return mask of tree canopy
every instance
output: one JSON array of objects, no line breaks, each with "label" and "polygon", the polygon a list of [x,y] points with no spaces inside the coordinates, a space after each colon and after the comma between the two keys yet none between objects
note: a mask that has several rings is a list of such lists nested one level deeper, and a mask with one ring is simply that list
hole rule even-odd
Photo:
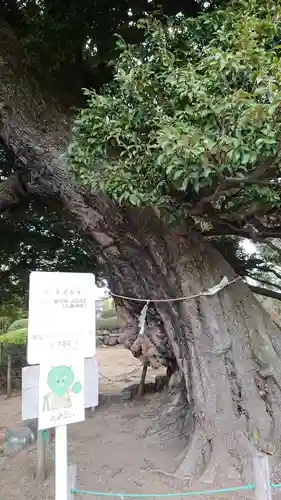
[{"label": "tree canopy", "polygon": [[93,0],[87,0],[82,3],[78,0],[71,0],[62,4],[59,0],[44,2],[36,0],[0,0],[0,18],[6,20],[26,47],[26,63],[35,66],[39,72],[52,77],[58,86],[59,82],[64,90],[64,82],[68,81],[68,91],[80,92],[81,86],[90,85],[98,88],[112,77],[112,71],[108,64],[114,56],[116,33],[122,34],[129,42],[140,42],[140,33],[136,28],[135,24],[138,19],[149,13],[154,13],[161,19],[180,12],[192,17],[197,15],[202,9],[209,9],[223,4],[226,0],[212,0],[208,2],[193,0],[129,0]]},{"label": "tree canopy", "polygon": [[79,113],[74,125],[74,140],[70,149],[73,170],[78,180],[92,189],[102,188],[121,203],[162,208],[180,216],[193,217],[196,222],[201,220],[206,231],[221,228],[221,233],[233,226],[233,231],[242,235],[245,226],[250,224],[257,236],[280,231],[280,133],[281,129],[280,108],[281,99],[280,46],[274,43],[280,35],[280,7],[278,3],[254,0],[249,2],[238,1],[226,9],[204,14],[192,19],[179,15],[169,20],[165,25],[153,18],[138,22],[138,28],[144,32],[144,41],[137,45],[128,44],[121,37],[118,42],[119,55],[115,63],[114,81],[106,86],[101,94],[87,89],[88,106]]},{"label": "tree canopy", "polygon": [[[279,118],[280,90],[280,29],[278,4],[260,1],[238,2],[223,10],[209,11],[228,2],[167,2],[157,3],[140,0],[120,3],[89,2],[82,6],[77,0],[62,5],[54,1],[43,4],[31,0],[27,2],[1,2],[1,15],[15,30],[26,50],[26,64],[32,68],[40,60],[39,70],[52,82],[65,81],[71,71],[74,77],[70,89],[75,92],[85,85],[98,89],[85,91],[88,104],[76,118],[70,154],[78,181],[93,190],[102,187],[123,206],[127,204],[165,208],[171,219],[186,217],[207,236],[215,235],[217,247],[240,274],[266,280],[275,290],[277,283],[273,275],[261,276],[272,264],[271,257],[266,250],[258,255],[247,256],[233,237],[221,239],[220,234],[252,237],[256,241],[264,237],[280,235],[279,206],[280,201],[279,152],[280,122]],[[25,289],[29,269],[47,265],[49,269],[85,269],[88,265],[97,272],[97,262],[82,238],[70,229],[64,229],[55,210],[34,202],[25,202],[25,220],[21,220],[22,212],[2,215],[0,222],[3,235],[1,260],[5,270],[2,279],[1,293]],[[15,171],[11,158],[5,160],[2,153],[1,162],[2,179]],[[55,35],[49,36],[55,24]]]},{"label": "tree canopy", "polygon": [[[63,3],[53,0],[46,2],[14,0],[0,0],[0,9],[1,29],[6,29],[4,23],[13,31],[24,50],[21,65],[40,79],[66,93],[66,81],[69,94],[81,95],[81,88],[88,85],[99,89],[103,83],[112,79],[113,66],[109,62],[116,57],[116,34],[121,32],[128,42],[139,42],[144,35],[136,27],[137,20],[152,12],[165,22],[165,16],[182,12],[190,16],[196,16],[204,6],[205,2],[187,1],[169,1],[157,2],[145,0],[137,0],[118,2],[101,0],[82,2],[75,0]],[[6,236],[1,241],[1,300],[9,300],[12,295],[25,296],[29,271],[36,268],[63,270],[83,270],[90,269],[102,276],[102,272],[91,250],[69,222],[60,220],[61,207],[47,200],[25,199],[22,207],[2,213],[0,221],[0,232]],[[6,179],[17,170],[14,156],[1,144],[0,151],[0,170],[1,180]],[[223,2],[212,1],[209,6],[215,7]]]}]

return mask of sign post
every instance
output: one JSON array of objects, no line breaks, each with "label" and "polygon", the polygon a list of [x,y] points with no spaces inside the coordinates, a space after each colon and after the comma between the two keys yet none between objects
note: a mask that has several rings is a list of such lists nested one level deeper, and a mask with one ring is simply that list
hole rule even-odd
[{"label": "sign post", "polygon": [[[85,376],[84,369],[86,358],[94,358],[96,351],[95,326],[95,280],[93,274],[41,272],[32,272],[30,278],[29,314],[27,357],[29,365],[39,364],[39,382],[36,395],[38,403],[36,413],[38,417],[38,431],[55,427],[55,482],[56,500],[67,500],[69,495],[68,486],[67,439],[67,424],[85,420]],[[97,385],[98,375],[97,370],[93,373],[97,380],[95,385],[97,394]],[[28,371],[34,367],[27,367]],[[27,406],[23,401],[23,408]],[[33,369],[33,378],[35,373]]]},{"label": "sign post", "polygon": [[55,454],[55,484],[56,500],[67,500],[68,495],[67,474],[67,465],[68,467],[67,458],[67,425],[63,425],[55,428],[55,437],[56,441]]}]

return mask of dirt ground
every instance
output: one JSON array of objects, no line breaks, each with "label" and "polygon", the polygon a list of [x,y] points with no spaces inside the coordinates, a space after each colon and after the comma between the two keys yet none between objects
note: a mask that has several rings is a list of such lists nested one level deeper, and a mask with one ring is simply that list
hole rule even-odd
[{"label": "dirt ground", "polygon": [[[69,442],[68,449],[69,463],[77,463],[77,489],[105,492],[116,492],[128,494],[164,494],[162,498],[169,493],[177,493],[188,491],[188,485],[174,479],[169,473],[176,469],[183,444],[177,436],[168,440],[155,431],[155,420],[159,414],[163,395],[153,395],[130,403],[103,407],[88,415],[85,422],[69,426]],[[54,500],[54,465],[50,456],[48,460],[48,478],[43,486],[38,485],[35,478],[36,458],[36,447],[32,446],[11,458],[0,459],[0,500]],[[133,358],[130,353],[121,347],[98,349],[100,379],[100,392],[119,392],[125,385],[140,381],[141,369],[139,361]],[[15,396],[8,400],[0,397],[0,426],[12,426],[20,423],[20,396]],[[254,499],[254,493],[250,491],[211,495],[207,495],[208,500],[239,499]],[[239,485],[225,475],[215,487],[227,487]],[[101,495],[79,494],[76,495],[77,500],[103,499]],[[193,485],[192,489],[203,489],[214,488],[214,485]],[[153,380],[158,371],[149,369],[147,380]],[[281,500],[281,491],[277,491],[274,496],[277,500]],[[188,497],[195,500],[194,494]],[[179,494],[178,498],[186,498]]]}]

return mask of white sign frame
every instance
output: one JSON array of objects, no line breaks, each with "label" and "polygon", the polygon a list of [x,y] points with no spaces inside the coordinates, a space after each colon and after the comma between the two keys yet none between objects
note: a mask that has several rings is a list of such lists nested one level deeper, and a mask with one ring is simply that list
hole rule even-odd
[{"label": "white sign frame", "polygon": [[[27,366],[22,369],[22,393],[21,406],[22,420],[24,421],[38,419],[39,400],[39,373],[40,369],[39,365],[33,365],[31,366]],[[99,402],[99,385],[98,362],[96,357],[84,359],[84,408],[93,408],[98,406]]]},{"label": "white sign frame", "polygon": [[84,399],[84,359],[80,358],[76,358],[71,361],[69,360],[65,363],[60,362],[40,364],[39,383],[39,389],[38,430],[42,430],[70,424],[83,421],[85,420]]}]

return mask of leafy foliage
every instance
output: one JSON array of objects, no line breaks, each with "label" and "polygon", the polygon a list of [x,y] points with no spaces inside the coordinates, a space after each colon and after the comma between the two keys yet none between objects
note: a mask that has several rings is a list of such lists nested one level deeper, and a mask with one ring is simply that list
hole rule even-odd
[{"label": "leafy foliage", "polygon": [[[96,258],[87,241],[81,237],[77,229],[72,228],[71,221],[62,220],[59,206],[52,206],[52,208],[34,201],[27,200],[26,205],[19,211],[15,210],[8,214],[0,214],[0,232],[1,236],[0,253],[0,278],[1,282],[0,293],[0,301],[3,310],[0,314],[9,317],[12,321],[22,317],[22,307],[26,309],[29,274],[32,270],[89,272],[89,269],[97,271]],[[0,144],[0,174],[3,179],[14,170],[13,160],[6,149]]]},{"label": "leafy foliage", "polygon": [[0,216],[0,232],[5,235],[0,245],[0,259],[1,265],[0,269],[1,283],[0,302],[6,303],[10,301],[14,303],[19,303],[26,307],[26,296],[28,288],[29,273],[33,270],[87,272],[95,267],[95,257],[86,241],[81,238],[77,231],[73,230],[69,223],[60,220],[58,212],[51,210],[47,207],[31,204],[26,210],[24,217],[22,213],[16,213],[9,217]]},{"label": "leafy foliage", "polygon": [[27,328],[23,328],[21,329],[17,329],[13,331],[9,331],[9,332],[1,336],[1,341],[11,344],[15,344],[20,345],[22,344],[25,345],[27,341]]},{"label": "leafy foliage", "polygon": [[113,307],[112,309],[103,309],[101,313],[101,316],[99,316],[103,319],[111,318],[116,317],[116,311]]},{"label": "leafy foliage", "polygon": [[6,324],[7,328],[12,322],[22,318],[26,316],[25,311],[20,307],[12,302],[8,302],[4,303],[4,302],[0,304],[0,314],[1,320]]},{"label": "leafy foliage", "polygon": [[17,330],[21,330],[28,327],[28,320],[27,318],[23,318],[15,321],[9,326],[8,331],[9,332],[13,332]]},{"label": "leafy foliage", "polygon": [[[1,336],[2,352],[0,363],[0,376],[5,380],[7,373],[8,357],[11,356],[12,362],[12,369],[19,373],[19,381],[21,377],[21,370],[23,366],[26,366],[27,362],[27,351],[26,347],[27,329],[24,334],[24,331],[20,336],[17,331],[13,334],[6,334],[3,336]],[[3,341],[3,337],[6,339]]]},{"label": "leafy foliage", "polygon": [[115,316],[116,317],[104,318],[98,318],[97,321],[97,330],[107,330],[111,331],[116,330],[119,328],[119,325],[117,317]]},{"label": "leafy foliage", "polygon": [[118,42],[119,56],[116,62],[114,82],[105,87],[102,94],[87,90],[88,107],[80,111],[74,125],[74,139],[69,152],[76,178],[82,183],[94,189],[101,188],[121,203],[143,206],[174,207],[178,201],[187,214],[220,219],[246,221],[255,216],[274,213],[280,205],[280,133],[281,74],[280,46],[273,43],[280,35],[281,6],[274,1],[252,0],[248,2],[238,1],[224,10],[201,15],[194,19],[178,16],[164,25],[154,19],[140,21],[138,27],[145,32],[143,44],[129,45],[120,38]]},{"label": "leafy foliage", "polygon": [[133,0],[129,1],[103,0],[71,0],[64,2],[57,0],[49,0],[45,2],[34,0],[0,0],[0,18],[7,20],[25,45],[28,64],[35,64],[38,70],[43,72],[45,77],[46,72],[59,76],[68,83],[68,88],[80,90],[81,82],[86,80],[96,87],[102,82],[111,79],[111,70],[107,63],[114,57],[115,35],[118,31],[129,41],[139,43],[141,33],[136,28],[136,21],[147,13],[155,12],[161,20],[165,16],[183,12],[191,16],[195,16],[203,9],[216,7],[226,1],[211,0],[208,4],[202,0]]}]

